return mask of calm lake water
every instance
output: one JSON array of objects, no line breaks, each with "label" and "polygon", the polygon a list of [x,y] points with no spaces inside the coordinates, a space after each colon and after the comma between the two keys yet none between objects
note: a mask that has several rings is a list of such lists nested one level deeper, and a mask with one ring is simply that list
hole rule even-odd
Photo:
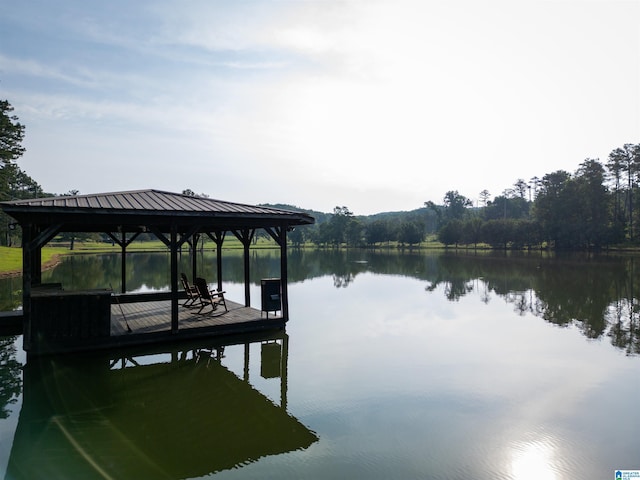
[{"label": "calm lake water", "polygon": [[[89,478],[352,479],[613,479],[615,469],[640,469],[640,294],[640,261],[639,257],[469,254],[290,251],[289,321],[285,335],[263,341],[243,340],[225,347],[212,341],[153,352],[133,352],[107,357],[55,358],[26,362],[19,337],[2,338],[2,387],[0,399],[0,477],[7,479],[38,478]],[[117,290],[120,275],[117,255],[71,256],[42,280],[62,282],[68,290],[113,285]],[[134,254],[128,260],[128,289],[139,291],[168,290],[168,257],[163,254]],[[252,305],[260,307],[259,279],[279,275],[279,253],[267,250],[252,253]],[[223,268],[228,299],[243,301],[241,252],[225,252]],[[0,303],[5,310],[19,306],[20,279],[0,280]],[[215,283],[215,254],[200,254],[200,273]]]}]

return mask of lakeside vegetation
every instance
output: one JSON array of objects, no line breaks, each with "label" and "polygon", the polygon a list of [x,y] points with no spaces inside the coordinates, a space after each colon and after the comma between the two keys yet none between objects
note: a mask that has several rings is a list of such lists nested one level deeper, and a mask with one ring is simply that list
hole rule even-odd
[{"label": "lakeside vegetation", "polygon": [[431,233],[445,246],[466,246],[505,249],[597,250],[614,247],[635,248],[640,245],[638,234],[640,215],[640,144],[626,144],[611,152],[605,165],[598,159],[585,159],[573,173],[560,170],[529,180],[517,179],[513,186],[491,200],[491,194],[486,190],[480,191],[477,205],[456,190],[447,191],[440,205],[427,200],[423,208],[408,212],[385,213],[366,217],[357,217],[345,206],[335,208],[333,214],[328,215],[302,210],[315,216],[318,220],[317,224],[289,236],[295,242],[310,242],[320,246],[336,246],[371,247],[390,242],[397,242],[401,245],[420,245]]}]

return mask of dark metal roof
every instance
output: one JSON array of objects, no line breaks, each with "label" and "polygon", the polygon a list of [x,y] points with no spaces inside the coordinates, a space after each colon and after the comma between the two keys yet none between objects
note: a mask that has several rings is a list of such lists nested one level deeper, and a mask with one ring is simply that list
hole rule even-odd
[{"label": "dark metal roof", "polygon": [[[20,200],[0,203],[3,210],[21,223],[29,222],[41,225],[59,223],[66,224],[62,229],[70,231],[91,231],[126,225],[151,225],[166,229],[172,224],[190,226],[196,223],[209,228],[252,228],[285,225],[302,225],[314,223],[314,217],[304,213],[269,207],[256,206],[149,189],[142,190],[70,196],[63,196]],[[87,228],[77,229],[82,226]]]}]

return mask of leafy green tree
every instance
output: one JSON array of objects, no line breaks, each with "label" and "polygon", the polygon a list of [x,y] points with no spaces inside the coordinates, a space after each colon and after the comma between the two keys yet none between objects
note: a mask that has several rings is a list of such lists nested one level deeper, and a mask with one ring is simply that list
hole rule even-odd
[{"label": "leafy green tree", "polygon": [[480,192],[479,197],[481,204],[484,208],[486,206],[488,201],[489,201],[490,195],[489,191],[486,189],[485,189]]},{"label": "leafy green tree", "polygon": [[463,232],[463,242],[467,244],[473,244],[476,248],[478,243],[482,242],[482,230],[483,220],[476,216],[474,216],[465,220],[462,226]]},{"label": "leafy green tree", "polygon": [[305,239],[304,229],[300,227],[296,227],[291,231],[287,233],[287,237],[288,241],[292,243],[296,247],[300,247],[304,243]]},{"label": "leafy green tree", "polygon": [[401,223],[398,230],[398,241],[403,244],[415,245],[421,243],[424,239],[425,235],[424,230],[424,226],[422,223],[415,221],[407,221]]},{"label": "leafy green tree", "polygon": [[608,178],[613,184],[614,193],[613,216],[613,223],[616,228],[623,229],[625,224],[625,217],[623,207],[621,203],[622,191],[621,183],[622,181],[623,169],[620,161],[620,157],[612,152],[609,156],[606,166],[608,171]]},{"label": "leafy green tree", "polygon": [[364,240],[363,234],[364,228],[361,221],[356,218],[352,217],[346,222],[344,235],[345,241],[349,246],[359,246],[363,244]]},{"label": "leafy green tree", "polygon": [[325,229],[325,241],[331,243],[335,246],[338,246],[347,241],[347,237],[346,237],[349,224],[354,220],[353,213],[345,206],[336,206],[330,219],[327,223],[327,227]]},{"label": "leafy green tree", "polygon": [[604,182],[605,178],[604,167],[596,160],[586,159],[573,176],[564,171],[559,171],[543,176],[542,186],[535,203],[535,219],[541,224],[544,237],[557,248],[587,248],[603,246],[611,237],[611,231],[609,227],[608,204],[609,196]]},{"label": "leafy green tree", "polygon": [[452,245],[457,245],[463,241],[463,224],[461,220],[457,219],[453,219],[446,223],[438,232],[437,238],[440,242],[447,246]]},{"label": "leafy green tree", "polygon": [[525,199],[518,196],[514,197],[510,197],[507,195],[503,195],[494,198],[494,200],[488,203],[483,212],[485,219],[521,219],[529,217],[530,203]]},{"label": "leafy green tree", "polygon": [[443,216],[443,208],[437,205],[432,201],[428,201],[424,203],[425,207],[432,212],[436,219],[435,226],[436,230],[442,226],[444,221]]},{"label": "leafy green tree", "polygon": [[6,165],[16,160],[24,154],[25,149],[21,144],[24,138],[25,128],[19,121],[18,117],[11,113],[15,110],[7,100],[0,100],[0,161]]},{"label": "leafy green tree", "polygon": [[563,170],[544,175],[541,181],[540,189],[536,198],[534,216],[541,226],[543,238],[549,242],[557,241],[560,237],[566,220],[565,213],[562,203],[564,199],[563,194],[565,188],[571,177],[569,173]]},{"label": "leafy green tree", "polygon": [[514,192],[516,196],[524,199],[527,192],[528,187],[526,182],[522,179],[518,179],[514,184]]},{"label": "leafy green tree", "polygon": [[625,209],[625,217],[628,222],[628,235],[630,240],[634,240],[634,230],[633,225],[634,207],[633,194],[636,183],[637,175],[640,170],[640,144],[625,144],[623,147],[617,148],[612,151],[609,156],[609,164],[616,173],[622,172],[626,177],[627,183]]},{"label": "leafy green tree", "polygon": [[[25,128],[19,121],[17,116],[13,115],[14,109],[7,100],[1,100],[0,105],[0,201],[14,200],[42,196],[42,189],[35,181],[19,168],[15,162],[25,151],[22,142],[24,138]],[[17,233],[8,228],[12,222],[11,218],[3,212],[0,212],[0,244],[11,245],[13,237]]]},{"label": "leafy green tree", "polygon": [[512,248],[516,249],[524,247],[530,248],[540,244],[540,226],[535,221],[526,219],[519,219],[517,220],[511,220],[510,240]]},{"label": "leafy green tree", "polygon": [[[533,190],[533,201],[536,198],[538,189],[540,187],[541,183],[541,179],[536,176],[533,176],[529,181],[529,191],[530,193],[532,188]],[[531,194],[529,200],[532,201]]]},{"label": "leafy green tree", "polygon": [[605,169],[598,160],[586,159],[578,168],[574,180],[577,184],[577,192],[581,201],[579,207],[578,221],[582,239],[587,247],[592,246],[600,247],[607,242],[609,226],[609,195],[605,183]]},{"label": "leafy green tree", "polygon": [[487,221],[482,225],[481,236],[484,241],[495,248],[502,248],[506,249],[513,236],[513,228],[514,222],[513,220],[499,219],[493,219]]},{"label": "leafy green tree", "polygon": [[444,213],[445,220],[454,220],[452,219],[462,220],[467,210],[467,208],[472,206],[471,200],[461,194],[457,191],[448,191],[443,199]]},{"label": "leafy green tree", "polygon": [[364,234],[366,243],[369,245],[374,245],[378,243],[387,242],[393,239],[392,230],[388,221],[384,220],[375,220],[366,225]]}]

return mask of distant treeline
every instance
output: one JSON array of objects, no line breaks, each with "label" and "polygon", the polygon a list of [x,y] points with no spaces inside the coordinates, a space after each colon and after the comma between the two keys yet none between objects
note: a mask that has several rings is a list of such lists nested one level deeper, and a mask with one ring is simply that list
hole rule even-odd
[{"label": "distant treeline", "polygon": [[[455,190],[447,192],[441,205],[426,201],[423,207],[410,212],[392,212],[363,217],[356,216],[345,206],[335,208],[331,214],[302,210],[316,217],[316,225],[292,231],[288,238],[295,243],[311,242],[320,246],[372,246],[394,242],[407,245],[416,245],[424,241],[428,234],[436,234],[436,239],[447,246],[460,245],[485,246],[504,249],[539,248],[564,249],[597,249],[613,245],[636,245],[638,241],[638,226],[640,222],[640,207],[636,207],[640,201],[640,144],[627,144],[611,152],[605,165],[597,159],[585,159],[574,173],[560,170],[526,181],[519,178],[513,185],[491,200],[489,191],[485,190],[479,193],[480,203],[474,206],[469,199]],[[293,207],[280,205],[283,209]]]}]

